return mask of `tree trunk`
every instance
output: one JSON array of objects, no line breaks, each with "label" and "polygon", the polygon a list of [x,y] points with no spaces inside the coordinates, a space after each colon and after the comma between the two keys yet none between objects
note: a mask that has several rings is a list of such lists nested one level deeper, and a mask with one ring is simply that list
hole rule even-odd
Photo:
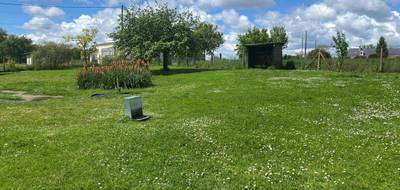
[{"label": "tree trunk", "polygon": [[164,50],[166,51],[163,51],[163,69],[164,71],[168,71],[169,69],[168,64],[169,66],[169,60],[170,54],[168,50]]},{"label": "tree trunk", "polygon": [[380,51],[380,61],[379,72],[383,72],[384,68],[383,70],[383,48],[381,48]]}]

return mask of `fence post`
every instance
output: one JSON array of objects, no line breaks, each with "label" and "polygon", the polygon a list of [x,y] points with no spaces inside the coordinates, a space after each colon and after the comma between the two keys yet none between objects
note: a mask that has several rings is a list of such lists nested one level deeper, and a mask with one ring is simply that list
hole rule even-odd
[{"label": "fence post", "polygon": [[383,72],[383,68],[384,70],[383,65],[383,48],[379,49],[381,50],[380,53],[380,64],[379,71],[382,72]]}]

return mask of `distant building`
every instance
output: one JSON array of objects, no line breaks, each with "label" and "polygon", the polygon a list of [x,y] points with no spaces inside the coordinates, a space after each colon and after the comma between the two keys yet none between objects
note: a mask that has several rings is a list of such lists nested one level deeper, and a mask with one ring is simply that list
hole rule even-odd
[{"label": "distant building", "polygon": [[258,44],[247,44],[245,45],[247,52],[244,57],[244,63],[247,67],[252,68],[266,68],[271,67],[280,68],[283,66],[282,59],[282,52],[284,44],[280,43],[262,43]]},{"label": "distant building", "polygon": [[102,64],[102,59],[105,57],[111,57],[115,55],[116,53],[113,43],[114,42],[108,42],[106,43],[97,44],[96,46],[96,50],[97,50],[95,54],[91,56],[90,62],[91,61],[97,61],[98,64]]},{"label": "distant building", "polygon": [[33,64],[32,59],[32,55],[31,54],[27,56],[26,59],[26,64],[28,65],[32,65]]},{"label": "distant building", "polygon": [[[363,50],[359,48],[350,48],[349,51],[349,56],[350,58],[361,57],[368,57],[372,55],[376,54],[376,49],[374,48],[368,48]],[[400,57],[400,48],[389,48],[389,57]]]}]

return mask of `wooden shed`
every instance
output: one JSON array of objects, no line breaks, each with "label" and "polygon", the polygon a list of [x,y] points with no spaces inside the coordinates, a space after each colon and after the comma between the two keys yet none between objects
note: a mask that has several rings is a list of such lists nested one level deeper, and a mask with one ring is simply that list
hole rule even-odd
[{"label": "wooden shed", "polygon": [[249,68],[270,68],[268,67],[282,68],[283,66],[282,56],[282,52],[284,44],[280,43],[263,43],[259,44],[247,44],[245,45],[246,49],[246,53],[244,57],[244,64]]}]

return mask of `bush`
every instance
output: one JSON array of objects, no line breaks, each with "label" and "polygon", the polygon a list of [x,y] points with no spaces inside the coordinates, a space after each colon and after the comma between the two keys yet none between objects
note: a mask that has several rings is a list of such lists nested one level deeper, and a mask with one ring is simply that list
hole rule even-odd
[{"label": "bush", "polygon": [[215,59],[212,61],[203,61],[205,60],[200,61],[196,61],[190,60],[189,62],[183,61],[177,63],[178,66],[183,67],[194,67],[200,69],[242,69],[245,67],[244,66],[240,60],[220,59]]},{"label": "bush", "polygon": [[364,56],[359,55],[353,58],[354,59],[366,59],[366,57]]},{"label": "bush", "polygon": [[295,62],[291,60],[290,61],[286,61],[288,62],[284,65],[283,69],[288,70],[295,70],[296,69]]},{"label": "bush", "polygon": [[71,65],[71,63],[76,57],[76,50],[73,49],[66,45],[53,43],[48,43],[48,44],[40,46],[32,53],[32,58],[33,66],[32,64],[33,69],[62,69],[67,67]]},{"label": "bush", "polygon": [[140,88],[147,87],[151,85],[151,74],[148,63],[139,60],[130,62],[128,61],[114,61],[111,65],[107,66],[94,66],[87,68],[85,68],[81,71],[78,74],[77,80],[78,88],[83,89],[95,88],[112,89],[117,89],[124,88],[128,89],[133,88]]},{"label": "bush", "polygon": [[13,59],[9,59],[5,64],[6,71],[10,71],[12,72],[17,71],[16,63]]},{"label": "bush", "polygon": [[367,57],[370,59],[375,59],[380,57],[376,54],[371,54],[371,55]]}]

